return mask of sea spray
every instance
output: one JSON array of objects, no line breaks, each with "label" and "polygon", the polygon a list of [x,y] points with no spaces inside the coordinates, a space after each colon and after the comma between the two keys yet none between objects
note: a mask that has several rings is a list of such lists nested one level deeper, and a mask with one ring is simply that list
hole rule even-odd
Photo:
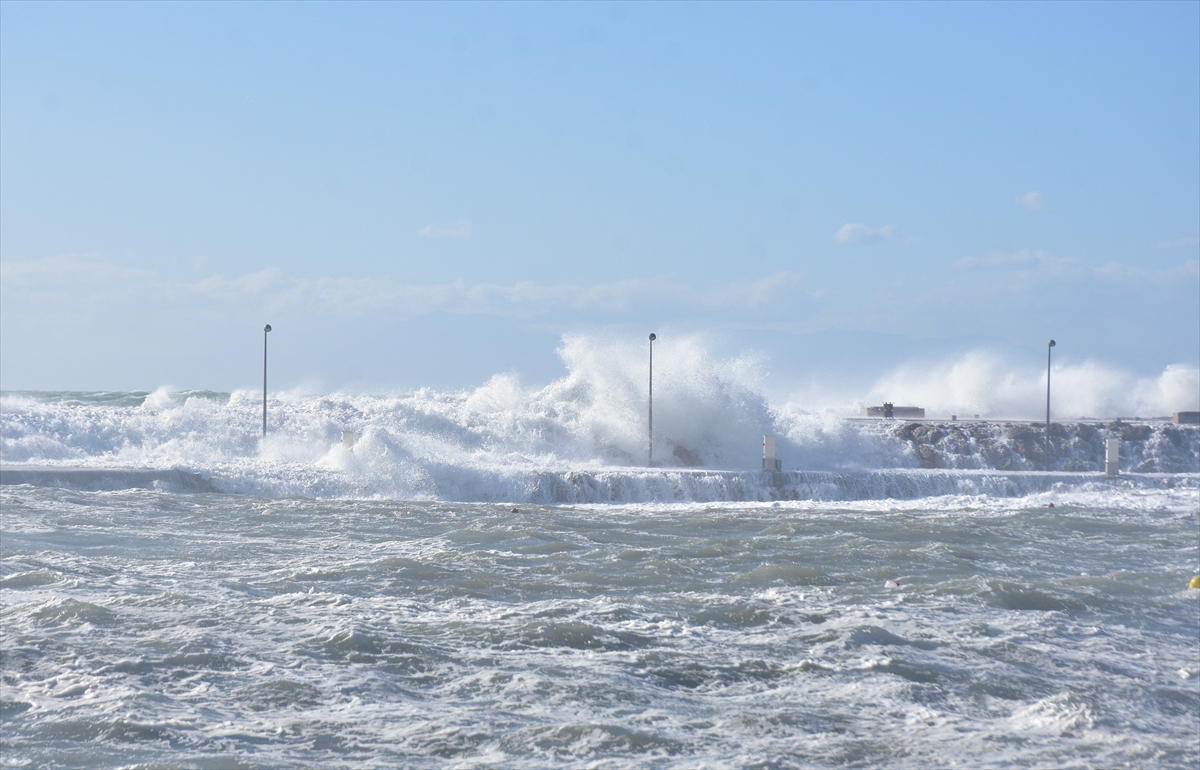
[{"label": "sea spray", "polygon": [[[1122,471],[1144,473],[1200,473],[1200,428],[1159,423],[1054,423],[1047,457],[1044,427],[1026,422],[905,422],[852,420],[829,412],[810,413],[790,403],[773,404],[762,394],[762,360],[753,357],[713,358],[700,338],[674,339],[656,351],[655,459],[663,466],[656,477],[642,473],[646,451],[646,351],[622,341],[568,336],[560,352],[569,373],[543,388],[525,387],[514,375],[498,374],[474,390],[446,392],[425,388],[409,393],[312,395],[280,390],[269,395],[270,435],[260,438],[260,393],[158,390],[138,393],[7,393],[0,397],[0,459],[6,464],[178,470],[198,475],[224,491],[274,496],[523,501],[770,500],[814,496],[829,499],[859,499],[860,481],[791,482],[759,475],[762,435],[774,435],[785,470],[858,474],[905,470],[980,471],[1089,473],[1102,471],[1105,439],[1121,439]],[[920,495],[970,490],[937,482]],[[340,441],[345,429],[359,436],[352,450]]]},{"label": "sea spray", "polygon": [[[976,415],[990,419],[1033,419],[1044,417],[1046,386],[1044,359],[1040,362],[987,350],[972,350],[951,357],[907,362],[879,374],[871,383],[862,383],[857,402],[841,390],[830,392],[816,383],[802,396],[796,395],[786,399],[812,410],[843,411],[856,403],[880,404],[886,401],[924,406],[931,415]],[[1170,364],[1154,377],[1139,376],[1115,366],[1088,359],[1074,360],[1067,352],[1065,361],[1054,360],[1053,374],[1052,411],[1056,418],[1071,419],[1125,416],[1166,417],[1177,411],[1200,409],[1200,369],[1190,364]]]},{"label": "sea spray", "polygon": [[[688,436],[688,450],[704,459],[704,468],[666,452],[662,466],[651,471],[624,453],[602,426],[582,425],[589,415],[578,403],[548,405],[544,392],[520,409],[486,413],[468,403],[480,392],[455,394],[424,392],[403,396],[332,395],[315,397],[285,394],[272,401],[275,429],[264,444],[254,433],[257,405],[244,393],[173,398],[171,408],[83,403],[73,398],[5,396],[2,459],[9,469],[14,465],[104,469],[128,468],[178,470],[197,475],[224,491],[275,496],[570,502],[623,502],[669,500],[861,499],[861,489],[877,488],[881,495],[896,496],[969,493],[978,482],[963,473],[1020,474],[1043,469],[1045,462],[1044,428],[1026,423],[982,423],[851,421],[826,415],[780,414],[760,432],[777,435],[786,473],[773,477],[752,467],[762,439],[758,432]],[[1200,469],[1200,427],[1112,422],[1108,424],[1055,423],[1051,431],[1051,468],[1078,483],[1102,471],[1105,439],[1121,439],[1123,472],[1195,475]],[[1021,494],[1034,490],[1024,480],[1015,486],[997,483],[980,492]],[[352,451],[340,441],[342,429],[359,435]],[[879,486],[869,480],[890,472],[896,482]],[[709,466],[714,456],[746,461]],[[797,478],[796,471],[827,475]],[[108,482],[87,488],[115,488]]]}]

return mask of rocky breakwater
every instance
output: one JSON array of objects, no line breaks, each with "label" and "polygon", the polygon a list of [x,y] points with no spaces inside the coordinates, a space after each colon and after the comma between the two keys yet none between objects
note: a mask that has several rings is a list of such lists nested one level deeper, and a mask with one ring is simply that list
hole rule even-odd
[{"label": "rocky breakwater", "polygon": [[915,466],[934,469],[1051,470],[1069,472],[1103,472],[1106,439],[1121,440],[1121,471],[1142,473],[1200,473],[1200,426],[1114,421],[1109,423],[1055,422],[1050,425],[1049,454],[1047,458],[1046,427],[1042,424],[1025,422],[978,422],[904,423],[893,428],[895,437],[909,443],[906,450]]}]

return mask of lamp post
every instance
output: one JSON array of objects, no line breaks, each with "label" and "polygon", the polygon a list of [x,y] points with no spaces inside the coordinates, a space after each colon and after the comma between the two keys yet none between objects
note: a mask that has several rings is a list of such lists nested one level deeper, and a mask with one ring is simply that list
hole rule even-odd
[{"label": "lamp post", "polygon": [[649,410],[648,418],[648,467],[653,467],[653,343],[656,339],[656,334],[650,332],[649,337],[650,350],[649,351],[649,386],[648,390],[649,398],[648,406]]},{"label": "lamp post", "polygon": [[1045,440],[1046,462],[1046,471],[1050,471],[1050,388],[1051,366],[1051,350],[1056,344],[1055,340],[1050,339],[1048,343],[1047,352],[1047,386],[1046,409],[1046,435]]},{"label": "lamp post", "polygon": [[264,326],[264,363],[263,386],[263,437],[265,440],[267,433],[267,335],[273,328],[268,324]]}]

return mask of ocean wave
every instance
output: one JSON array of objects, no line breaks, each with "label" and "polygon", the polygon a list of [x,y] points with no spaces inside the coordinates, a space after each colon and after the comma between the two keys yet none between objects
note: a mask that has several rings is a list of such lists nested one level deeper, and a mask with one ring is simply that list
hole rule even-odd
[{"label": "ocean wave", "polygon": [[[371,395],[276,392],[268,398],[268,435],[263,438],[261,393],[161,390],[123,393],[6,393],[0,396],[0,456],[12,481],[15,465],[58,471],[56,485],[115,490],[123,485],[170,491],[215,491],[284,496],[570,503],[902,498],[953,494],[1032,495],[1054,483],[1076,484],[1103,471],[1106,440],[1119,439],[1122,473],[1200,474],[1200,427],[1156,421],[1054,422],[1050,428],[1026,421],[896,421],[852,419],[826,412],[808,413],[791,404],[773,405],[760,390],[755,359],[712,360],[702,345],[680,343],[655,386],[653,468],[649,468],[644,362],[613,346],[568,338],[562,351],[568,376],[541,388],[525,388],[514,376],[498,375],[474,390]],[[775,435],[784,475],[760,472],[763,435]],[[1031,481],[1019,475],[1032,470],[1060,474]],[[343,432],[353,433],[353,445],[343,443]]]}]

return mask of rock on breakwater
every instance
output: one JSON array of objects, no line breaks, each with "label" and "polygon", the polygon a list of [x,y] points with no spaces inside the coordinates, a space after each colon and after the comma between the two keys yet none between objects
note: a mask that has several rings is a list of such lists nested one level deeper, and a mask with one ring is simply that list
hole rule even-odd
[{"label": "rock on breakwater", "polygon": [[1142,473],[1200,473],[1200,427],[1168,424],[1134,423],[1114,421],[1105,424],[1078,422],[1051,422],[1049,434],[1049,454],[1047,458],[1046,429],[1042,424],[1023,422],[990,423],[928,422],[900,424],[893,429],[894,436],[909,443],[908,450],[921,468],[941,469],[1041,470],[1048,466],[1050,470],[1064,472],[1103,471],[1106,439],[1121,440],[1121,471]]}]

